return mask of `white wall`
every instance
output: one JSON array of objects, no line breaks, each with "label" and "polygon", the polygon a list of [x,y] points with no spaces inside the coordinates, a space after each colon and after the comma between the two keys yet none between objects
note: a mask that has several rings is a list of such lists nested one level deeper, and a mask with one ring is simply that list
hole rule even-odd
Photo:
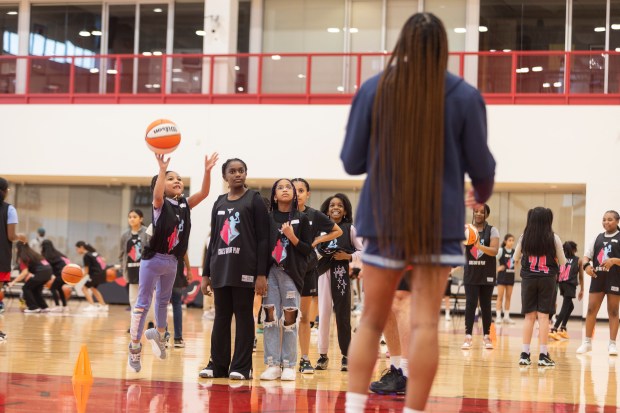
[{"label": "white wall", "polygon": [[[206,152],[219,151],[221,158],[238,157],[247,161],[250,178],[264,178],[300,176],[310,179],[347,179],[338,158],[349,108],[342,105],[3,105],[0,115],[0,142],[5,149],[0,156],[0,175],[151,176],[157,172],[157,164],[143,142],[144,129],[152,120],[163,117],[176,121],[184,134],[182,144],[173,155],[171,167],[182,175],[191,177],[194,187],[201,184],[203,157]],[[586,239],[591,239],[602,230],[600,222],[605,210],[620,209],[620,193],[617,189],[617,156],[620,146],[620,106],[488,106],[489,142],[498,164],[496,181],[500,182],[563,183],[585,183],[587,188]],[[219,165],[213,175],[212,196],[192,213],[193,226],[190,250],[193,265],[198,265],[208,230],[211,205],[221,188]]]}]

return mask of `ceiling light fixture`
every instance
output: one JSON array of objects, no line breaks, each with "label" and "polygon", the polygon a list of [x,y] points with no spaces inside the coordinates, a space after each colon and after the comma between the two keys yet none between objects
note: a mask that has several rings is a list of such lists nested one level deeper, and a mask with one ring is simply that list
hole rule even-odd
[{"label": "ceiling light fixture", "polygon": [[195,33],[196,35],[201,36],[205,36],[206,34],[207,33],[203,30],[196,30]]},{"label": "ceiling light fixture", "polygon": [[85,30],[81,30],[79,33],[80,36],[85,37],[90,37],[91,35],[91,33],[89,31]]}]

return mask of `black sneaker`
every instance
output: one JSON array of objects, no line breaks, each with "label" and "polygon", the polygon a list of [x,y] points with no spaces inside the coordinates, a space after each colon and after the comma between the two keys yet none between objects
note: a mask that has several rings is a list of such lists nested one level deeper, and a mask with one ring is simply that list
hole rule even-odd
[{"label": "black sneaker", "polygon": [[344,372],[348,371],[348,358],[345,356],[342,357],[341,366],[341,371]]},{"label": "black sneaker", "polygon": [[165,343],[165,345],[168,349],[170,346],[170,339],[171,335],[167,330],[164,334],[164,338],[163,339]]},{"label": "black sneaker", "polygon": [[311,364],[309,360],[305,359],[302,358],[300,361],[299,372],[303,374],[314,374],[315,370],[313,366]]},{"label": "black sneaker", "polygon": [[546,354],[540,353],[538,362],[538,366],[548,367],[552,367],[555,366],[555,362],[550,358],[548,353]]},{"label": "black sneaker", "polygon": [[321,354],[319,359],[315,367],[315,370],[326,370],[328,367],[329,363],[329,359],[326,354]]},{"label": "black sneaker", "polygon": [[6,333],[5,333],[1,331],[0,332],[0,342],[6,341],[7,337]]},{"label": "black sneaker", "polygon": [[175,337],[174,342],[174,347],[177,348],[184,348],[185,346],[185,344],[183,338],[176,339]]},{"label": "black sneaker", "polygon": [[375,393],[382,394],[405,394],[407,385],[407,378],[403,374],[401,369],[398,369],[392,365],[389,369],[384,371],[379,381],[372,382],[370,385],[370,390]]},{"label": "black sneaker", "polygon": [[214,372],[214,366],[212,361],[210,360],[207,366],[199,372],[199,377],[204,378],[213,378],[215,377]]},{"label": "black sneaker", "polygon": [[520,356],[519,363],[519,365],[523,366],[527,366],[531,365],[530,353],[522,352]]}]

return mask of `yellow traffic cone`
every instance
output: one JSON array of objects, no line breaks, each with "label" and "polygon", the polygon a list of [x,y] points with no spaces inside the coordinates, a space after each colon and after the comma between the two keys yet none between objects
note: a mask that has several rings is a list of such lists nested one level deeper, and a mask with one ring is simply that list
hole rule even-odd
[{"label": "yellow traffic cone", "polygon": [[88,353],[86,345],[82,345],[77,361],[74,371],[72,382],[75,383],[93,383],[93,377]]}]

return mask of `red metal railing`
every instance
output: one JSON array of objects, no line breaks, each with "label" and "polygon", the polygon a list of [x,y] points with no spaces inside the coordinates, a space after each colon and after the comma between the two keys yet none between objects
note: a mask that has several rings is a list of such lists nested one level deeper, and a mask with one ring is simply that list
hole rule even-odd
[{"label": "red metal railing", "polygon": [[[192,55],[186,54],[158,55],[22,56],[0,56],[0,103],[187,103],[348,104],[359,85],[368,78],[380,72],[387,62],[388,55],[383,53],[316,53],[310,54],[284,53],[278,54]],[[450,54],[449,69],[478,87],[489,104],[620,104],[620,52],[586,51],[563,52],[547,51],[542,52],[463,52]]]}]

